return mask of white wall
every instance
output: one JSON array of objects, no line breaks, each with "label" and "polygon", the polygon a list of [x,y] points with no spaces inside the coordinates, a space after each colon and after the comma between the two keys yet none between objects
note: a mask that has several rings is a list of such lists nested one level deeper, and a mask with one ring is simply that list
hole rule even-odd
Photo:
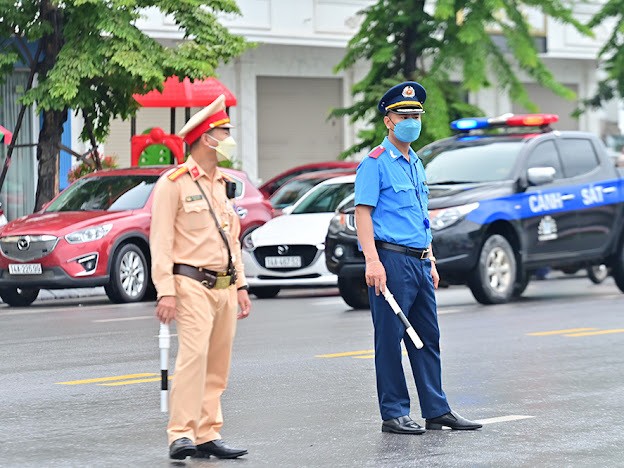
[{"label": "white wall", "polygon": [[[222,21],[233,33],[243,35],[251,41],[275,44],[326,46],[333,47],[344,47],[349,39],[359,28],[360,20],[356,13],[375,1],[372,0],[236,0],[243,17],[228,15],[222,17]],[[156,37],[171,39],[182,39],[182,36],[171,19],[164,16],[157,9],[147,9],[145,18],[136,23],[140,28]]]}]

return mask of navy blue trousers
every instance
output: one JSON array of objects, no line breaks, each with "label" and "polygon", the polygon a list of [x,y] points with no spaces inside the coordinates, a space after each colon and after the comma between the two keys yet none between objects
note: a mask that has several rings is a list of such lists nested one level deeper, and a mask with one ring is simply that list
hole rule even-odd
[{"label": "navy blue trousers", "polygon": [[422,418],[434,418],[450,411],[446,396],[442,388],[439,340],[440,336],[437,318],[436,303],[430,261],[383,249],[378,249],[379,257],[386,270],[388,288],[420,337],[425,347],[418,350],[405,332],[405,327],[394,313],[382,294],[376,296],[374,286],[368,289],[374,327],[376,380],[381,417],[384,421],[410,414],[410,400],[402,363],[401,339],[403,339],[407,351],[418,393]]}]

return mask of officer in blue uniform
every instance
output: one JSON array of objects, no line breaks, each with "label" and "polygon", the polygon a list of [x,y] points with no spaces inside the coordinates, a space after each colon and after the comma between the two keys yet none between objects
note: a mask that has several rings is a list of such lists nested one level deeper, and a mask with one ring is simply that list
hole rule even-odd
[{"label": "officer in blue uniform", "polygon": [[[356,218],[358,239],[366,260],[366,279],[368,286],[374,328],[376,377],[383,432],[406,434],[422,434],[426,430],[410,418],[410,400],[402,365],[401,339],[405,344],[418,392],[422,415],[426,422],[426,429],[441,429],[445,427],[467,430],[478,429],[481,425],[463,418],[451,410],[442,387],[438,323],[434,290],[440,281],[431,247],[432,236],[428,216],[428,191],[423,164],[409,145],[420,136],[423,105],[426,99],[426,90],[418,82],[406,82],[392,87],[377,104],[389,134],[358,166],[355,185]],[[405,328],[381,294],[387,285],[425,346],[419,351],[405,333]]]}]

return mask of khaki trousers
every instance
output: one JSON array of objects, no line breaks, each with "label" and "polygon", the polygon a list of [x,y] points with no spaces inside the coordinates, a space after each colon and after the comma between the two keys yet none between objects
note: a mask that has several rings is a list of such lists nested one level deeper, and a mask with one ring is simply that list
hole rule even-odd
[{"label": "khaki trousers", "polygon": [[237,292],[234,286],[224,289],[207,289],[195,280],[176,274],[177,315],[178,351],[169,399],[170,417],[167,429],[169,444],[183,436],[199,444],[222,438],[219,432],[223,424],[220,397],[226,388],[229,374],[233,341],[235,334],[237,318]]}]

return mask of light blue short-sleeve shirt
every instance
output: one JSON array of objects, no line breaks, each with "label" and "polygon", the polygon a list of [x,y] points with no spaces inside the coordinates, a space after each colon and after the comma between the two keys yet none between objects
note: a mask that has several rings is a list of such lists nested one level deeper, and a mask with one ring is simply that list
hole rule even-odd
[{"label": "light blue short-sleeve shirt", "polygon": [[373,207],[372,216],[375,239],[383,241],[415,248],[425,248],[430,245],[432,237],[428,219],[428,200],[429,190],[426,183],[424,166],[414,151],[410,148],[410,161],[408,161],[386,136],[381,146],[384,150],[375,159],[375,150],[361,161],[356,171],[355,192],[355,205],[368,205]]}]

